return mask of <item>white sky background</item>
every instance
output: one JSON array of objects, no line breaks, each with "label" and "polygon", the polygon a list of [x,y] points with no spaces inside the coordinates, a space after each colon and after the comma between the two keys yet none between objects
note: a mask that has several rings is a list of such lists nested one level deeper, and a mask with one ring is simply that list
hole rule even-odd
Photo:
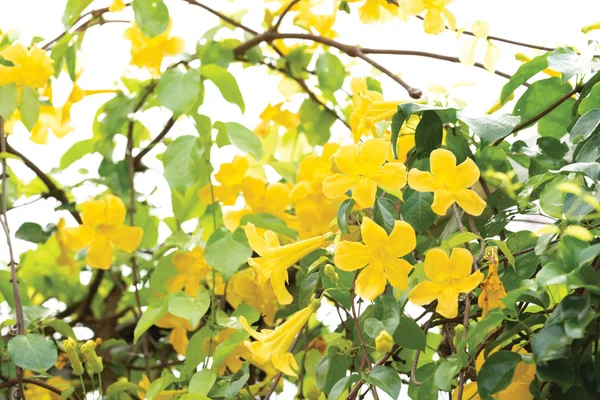
[{"label": "white sky background", "polygon": [[[501,1],[479,0],[455,0],[448,8],[457,16],[458,26],[471,30],[471,23],[482,19],[491,25],[491,35],[547,46],[571,45],[583,49],[590,38],[600,39],[599,33],[581,34],[581,27],[600,20],[600,0],[505,0]],[[413,86],[426,92],[431,85],[438,84],[448,88],[458,83],[468,81],[475,85],[454,89],[453,95],[465,101],[474,113],[483,113],[496,101],[506,80],[481,69],[426,58],[375,55],[371,56]],[[421,20],[413,18],[407,24],[398,19],[384,24],[362,25],[356,16],[339,12],[334,29],[339,33],[338,42],[376,48],[421,50],[458,57],[461,42],[469,37],[456,38],[456,33],[446,32],[437,36],[424,34]],[[143,77],[139,70],[129,67],[129,42],[121,38],[128,24],[108,24],[88,30],[77,63],[84,70],[78,84],[84,89],[113,89],[121,76]],[[281,76],[269,74],[262,68],[243,68],[238,64],[229,69],[238,80],[246,105],[246,112],[243,116],[236,106],[225,102],[212,84],[207,84],[207,92],[200,112],[215,121],[238,121],[253,129],[259,121],[259,115],[268,103],[276,104],[284,99],[277,89]],[[61,155],[74,143],[92,137],[91,127],[94,115],[99,106],[110,99],[112,95],[95,95],[87,98],[72,107],[73,124],[76,129],[60,141],[52,137],[47,145],[35,145],[24,128],[11,136],[8,141],[46,172],[56,172]],[[20,42],[27,45],[35,35],[51,40],[63,31],[61,18],[66,0],[0,0],[0,29],[5,32],[11,28],[21,32]],[[217,25],[218,19],[199,8],[177,0],[166,0],[173,20],[172,35],[184,37],[187,51],[193,52],[197,41],[207,30]],[[136,177],[136,188],[143,193],[150,193],[157,184],[158,190],[148,200],[159,208],[158,213],[161,218],[170,214],[170,202],[168,186],[161,174],[162,166],[153,156],[147,156],[143,161],[153,169]],[[66,217],[69,224],[76,224],[67,212],[54,212],[57,202],[50,198],[8,212],[9,224],[13,234],[23,222],[30,221],[44,225],[57,222],[60,216]],[[264,5],[262,0],[246,0],[228,1],[207,0],[203,3],[227,14],[244,7],[250,10],[243,18],[243,24],[260,31]],[[81,168],[95,170],[101,161],[99,155],[86,157],[55,176],[61,184],[75,184],[85,177],[77,172]],[[512,75],[521,63],[514,60],[513,53],[522,52],[532,57],[538,54],[535,50],[494,42],[502,51],[502,56],[497,69]],[[153,136],[160,132],[170,112],[159,112],[155,109],[141,117]],[[386,100],[407,99],[406,91],[387,77],[380,74]],[[372,68],[361,61],[342,56],[342,60],[356,77],[374,75]],[[71,88],[68,76],[64,73],[54,87],[56,105],[63,103]],[[185,134],[197,134],[191,123],[179,120],[169,137]],[[73,192],[80,203],[99,193],[90,185],[84,185]],[[214,160],[228,163],[236,152],[230,145],[214,153]],[[9,160],[11,166],[23,180],[33,179],[35,175],[17,161]],[[36,247],[30,243],[12,239],[17,254]],[[107,19],[132,19],[131,9],[107,16]],[[339,122],[334,127],[335,137],[348,139],[348,132]],[[5,241],[0,239],[0,259],[5,263],[8,258]],[[296,31],[289,18],[281,27],[282,32]],[[107,6],[111,1],[95,0],[89,9]],[[116,153],[117,160],[124,154],[124,143],[123,139]],[[485,46],[481,41],[477,61],[482,62]],[[160,144],[152,154],[165,150]],[[512,104],[505,108],[505,112],[512,112]],[[350,92],[348,79],[345,88]],[[243,37],[238,29],[237,38]]]}]

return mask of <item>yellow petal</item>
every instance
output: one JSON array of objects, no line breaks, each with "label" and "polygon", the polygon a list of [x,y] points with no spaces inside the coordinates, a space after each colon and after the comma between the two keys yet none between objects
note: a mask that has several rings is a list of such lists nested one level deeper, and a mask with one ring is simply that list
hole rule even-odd
[{"label": "yellow petal", "polygon": [[354,177],[358,177],[361,173],[361,158],[355,145],[346,145],[339,148],[336,153],[334,157],[335,163],[337,167],[343,174],[348,175]]},{"label": "yellow petal", "polygon": [[372,301],[379,295],[384,292],[387,281],[383,268],[380,263],[373,263],[362,270],[359,274],[356,280],[356,293],[363,298]]},{"label": "yellow petal", "polygon": [[386,262],[385,267],[385,274],[387,278],[391,285],[397,288],[402,290],[406,290],[408,286],[408,273],[412,270],[413,266],[404,259],[392,259],[394,261]]},{"label": "yellow petal", "polygon": [[185,356],[186,352],[187,346],[189,342],[187,335],[187,331],[182,327],[175,327],[171,332],[170,338],[170,342],[173,347],[180,355]]},{"label": "yellow petal", "polygon": [[425,16],[424,21],[424,28],[426,33],[433,34],[438,34],[444,31],[445,26],[439,10],[433,8],[429,8]]},{"label": "yellow petal", "polygon": [[369,139],[363,143],[360,149],[360,162],[358,165],[361,169],[367,173],[376,173],[384,163],[386,161],[390,144],[383,139],[376,138],[374,139]]},{"label": "yellow petal", "polygon": [[410,169],[408,176],[408,185],[414,190],[421,192],[432,192],[438,189],[439,186],[432,174],[429,172],[422,171],[415,169]]},{"label": "yellow petal", "polygon": [[248,323],[245,317],[243,316],[239,316],[239,321],[244,330],[245,330],[255,339],[259,341],[264,340],[265,336],[266,335],[253,329]]},{"label": "yellow petal", "polygon": [[474,65],[475,63],[477,44],[477,39],[467,39],[461,46],[459,57],[460,62],[466,65]]},{"label": "yellow petal", "polygon": [[395,190],[403,188],[406,184],[407,180],[407,175],[406,168],[404,164],[399,162],[388,162],[375,173],[372,178],[377,184],[385,187],[391,189]]},{"label": "yellow petal", "polygon": [[262,238],[260,236],[256,230],[255,225],[251,223],[247,223],[245,227],[245,231],[250,247],[257,253],[261,256],[265,257],[270,252],[269,247],[266,241]]},{"label": "yellow petal", "polygon": [[471,274],[472,267],[473,263],[473,257],[470,251],[462,248],[454,248],[451,253],[447,267],[452,270],[452,276],[463,278]]},{"label": "yellow petal", "polygon": [[340,241],[336,246],[334,257],[334,264],[340,269],[346,271],[353,271],[357,269],[362,268],[367,265],[370,259],[370,255],[366,251],[366,246],[362,243],[346,241]]},{"label": "yellow petal", "polygon": [[455,177],[463,188],[468,188],[472,186],[476,182],[477,182],[480,176],[480,171],[478,167],[472,159],[466,158],[464,162],[457,166],[454,171]]},{"label": "yellow petal", "polygon": [[455,287],[458,292],[463,293],[468,293],[475,289],[483,280],[484,276],[479,270],[469,276],[455,283]]},{"label": "yellow petal", "polygon": [[444,317],[449,318],[455,318],[458,314],[458,292],[450,288],[444,288],[438,296],[438,304],[436,308],[437,312]]},{"label": "yellow petal", "polygon": [[500,49],[498,48],[492,43],[488,40],[486,51],[484,58],[484,66],[488,71],[493,72],[495,71],[495,66],[497,62],[500,57],[501,53]]},{"label": "yellow petal", "polygon": [[[482,400],[478,394],[478,387],[476,382],[469,382],[464,386],[462,398],[472,400]],[[452,400],[458,400],[458,387],[452,391]],[[517,399],[521,399],[521,397],[511,397],[515,400]],[[528,397],[524,397],[524,399]],[[483,354],[483,352],[480,353]]]},{"label": "yellow petal", "polygon": [[66,239],[66,244],[69,250],[75,251],[80,250],[85,247],[89,245],[93,240],[95,236],[95,231],[86,225],[82,225],[77,227],[71,228],[65,228],[64,231]]},{"label": "yellow petal", "polygon": [[331,199],[335,199],[344,196],[346,192],[352,188],[357,182],[357,178],[350,177],[342,174],[337,173],[327,177],[323,180],[323,184],[322,189],[325,196]]},{"label": "yellow petal", "polygon": [[137,227],[133,227],[123,225],[112,228],[109,233],[108,236],[111,242],[119,249],[128,253],[131,253],[136,250],[139,246],[141,242],[143,234],[142,228]]},{"label": "yellow petal", "polygon": [[287,375],[297,377],[297,375],[295,371],[299,369],[299,368],[293,354],[288,352],[289,353],[272,353],[271,358],[274,368],[282,372]]},{"label": "yellow petal", "polygon": [[481,215],[486,206],[486,202],[474,191],[469,189],[462,189],[464,190],[459,190],[454,193],[454,196],[459,206],[467,213],[474,216],[478,216]]},{"label": "yellow petal", "polygon": [[288,274],[287,269],[279,269],[273,272],[271,276],[271,283],[275,294],[279,303],[283,305],[291,304],[293,302],[293,298],[286,288],[286,283],[288,279]]},{"label": "yellow petal", "polygon": [[413,304],[421,306],[430,303],[436,299],[439,295],[442,289],[439,285],[433,282],[429,281],[425,281],[420,283],[413,289],[411,291],[408,296],[409,299]]},{"label": "yellow petal", "polygon": [[440,188],[442,189],[437,189],[434,193],[434,200],[431,207],[434,212],[439,215],[444,216],[447,212],[454,202],[454,195],[448,190],[444,188]]},{"label": "yellow petal", "polygon": [[444,149],[436,149],[431,152],[430,159],[430,169],[432,174],[436,177],[445,176],[451,174],[453,174],[456,166],[456,158],[452,152],[448,150]]},{"label": "yellow petal", "polygon": [[359,208],[363,209],[368,208],[374,205],[377,191],[377,185],[375,181],[367,177],[361,177],[352,188],[352,197],[356,202]]},{"label": "yellow petal", "polygon": [[110,243],[107,237],[102,235],[98,235],[92,242],[88,248],[86,259],[86,263],[93,268],[105,269],[109,269],[111,264],[112,258],[112,251]]},{"label": "yellow petal", "polygon": [[415,249],[416,245],[416,234],[411,225],[403,221],[395,221],[395,226],[388,239],[389,246],[395,256],[401,257],[407,255]]},{"label": "yellow petal", "polygon": [[480,39],[487,39],[488,36],[490,31],[490,25],[486,21],[480,20],[476,20],[472,25],[472,31],[475,36]]},{"label": "yellow petal", "polygon": [[426,252],[425,257],[424,266],[424,270],[427,277],[432,280],[435,281],[441,280],[443,276],[448,276],[443,271],[446,267],[448,263],[449,258],[447,254],[443,249],[439,248],[433,248]]},{"label": "yellow petal", "polygon": [[388,239],[388,236],[385,230],[368,217],[364,217],[362,221],[361,230],[362,241],[370,248],[376,247],[382,244],[387,243]]},{"label": "yellow petal", "polygon": [[185,283],[187,279],[186,275],[181,274],[169,279],[166,284],[167,292],[169,293],[173,293],[177,292],[183,288]]}]

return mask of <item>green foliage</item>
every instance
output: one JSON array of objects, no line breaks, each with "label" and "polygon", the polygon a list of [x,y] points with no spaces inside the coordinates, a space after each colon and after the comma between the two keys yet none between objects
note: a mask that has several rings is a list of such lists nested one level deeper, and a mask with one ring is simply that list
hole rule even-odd
[{"label": "green foliage", "polygon": [[14,337],[9,342],[7,348],[8,353],[16,366],[38,372],[43,373],[54,365],[57,359],[57,350],[55,344],[43,336],[38,334],[28,334]]}]

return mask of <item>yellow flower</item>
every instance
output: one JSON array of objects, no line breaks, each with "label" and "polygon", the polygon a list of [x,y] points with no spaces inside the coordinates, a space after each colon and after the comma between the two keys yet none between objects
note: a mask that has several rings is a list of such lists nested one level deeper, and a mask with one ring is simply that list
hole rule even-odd
[{"label": "yellow flower", "polygon": [[89,340],[80,346],[80,351],[87,370],[89,375],[96,374],[100,374],[103,370],[103,362],[102,358],[98,356],[95,350],[97,345],[95,341]]},{"label": "yellow flower", "polygon": [[[492,398],[496,400],[527,400],[535,398],[530,394],[529,387],[531,383],[535,378],[536,372],[536,365],[523,362],[518,362],[511,382],[507,388],[493,395]],[[477,382],[470,382],[465,385],[462,398],[472,400],[482,400],[478,393],[478,389]],[[484,351],[480,351],[475,363],[475,367],[477,374],[485,363]],[[528,354],[525,350],[517,345],[514,345],[510,351],[516,352],[522,355]],[[456,400],[458,389],[455,389],[452,393],[452,399]],[[488,357],[492,354],[496,352],[498,347],[489,353]]]},{"label": "yellow flower", "polygon": [[[250,360],[251,358],[251,354],[247,347],[242,342],[239,345],[235,346],[216,368],[216,372],[221,376],[225,375],[227,370],[234,373],[240,370],[243,364],[241,359]],[[237,331],[231,328],[227,328],[219,332],[214,338],[212,345],[214,351],[217,346],[227,340]],[[206,343],[208,346],[209,342]]]},{"label": "yellow flower", "polygon": [[198,195],[202,203],[207,204],[212,204],[214,194],[214,200],[222,202],[225,205],[234,205],[242,188],[242,184],[247,174],[250,165],[248,159],[243,156],[235,156],[231,163],[225,163],[220,166],[219,172],[215,174],[215,179],[222,185],[213,185],[212,192],[209,184],[205,186],[198,191]]},{"label": "yellow flower", "polygon": [[136,23],[125,31],[124,37],[132,42],[131,54],[132,58],[131,63],[141,68],[147,68],[152,74],[156,76],[160,75],[160,68],[164,57],[168,55],[176,55],[182,52],[184,47],[184,40],[178,37],[169,37],[171,26],[171,20],[166,30],[161,34],[155,37],[151,38],[146,37]]},{"label": "yellow flower", "polygon": [[507,306],[500,300],[506,296],[506,291],[503,284],[498,275],[498,264],[497,247],[489,247],[487,250],[487,257],[489,264],[488,277],[482,282],[481,287],[482,291],[478,299],[478,306],[483,309],[482,317],[485,317],[488,312],[493,309],[498,307],[503,308]]},{"label": "yellow flower", "polygon": [[407,174],[404,164],[397,162],[386,162],[390,148],[389,143],[382,139],[371,139],[364,142],[359,151],[355,145],[342,146],[336,153],[334,157],[336,166],[341,172],[325,178],[323,182],[323,193],[330,198],[338,198],[344,195],[348,190],[352,190],[352,197],[361,209],[373,206],[375,199],[378,185],[391,190],[398,190],[405,186]]},{"label": "yellow flower", "polygon": [[473,23],[472,30],[475,37],[466,40],[461,47],[459,58],[462,63],[468,65],[474,65],[476,56],[477,45],[480,39],[486,41],[486,51],[483,64],[486,69],[492,72],[495,72],[495,65],[500,55],[500,50],[488,39],[490,28],[489,23],[479,20]]},{"label": "yellow flower", "polygon": [[112,4],[109,7],[109,11],[112,12],[118,12],[123,10],[126,6],[123,0],[113,0]]},{"label": "yellow flower", "polygon": [[354,142],[358,143],[363,136],[376,136],[377,133],[375,125],[379,121],[391,119],[393,115],[397,112],[397,106],[402,102],[396,101],[384,101],[382,94],[376,91],[371,91],[367,89],[366,79],[353,78],[351,85],[353,94],[352,101],[352,113],[350,119],[350,123]]},{"label": "yellow flower", "polygon": [[[337,34],[332,28],[335,22],[337,10],[337,2],[331,2],[333,9],[332,11],[322,15],[315,14],[311,9],[320,4],[312,4],[308,1],[303,1],[298,4],[298,13],[293,22],[298,26],[303,28],[311,32],[327,38],[334,38]],[[315,42],[314,47],[319,46]]]},{"label": "yellow flower", "polygon": [[402,290],[406,289],[408,285],[408,275],[413,266],[405,260],[400,258],[410,253],[416,246],[416,235],[414,230],[408,223],[401,221],[395,221],[395,226],[389,237],[385,230],[370,219],[365,217],[362,222],[361,229],[362,243],[343,241],[338,243],[335,250],[334,261],[336,266],[345,271],[352,271],[365,267],[358,276],[355,283],[356,293],[363,298],[371,301],[384,292],[387,281],[393,286]]},{"label": "yellow flower", "polygon": [[273,127],[281,126],[288,130],[295,130],[300,123],[300,118],[298,114],[293,113],[288,110],[282,110],[283,102],[273,105],[269,104],[260,115],[261,122],[256,127],[254,131],[260,138],[265,138],[270,132],[270,128]]},{"label": "yellow flower", "polygon": [[77,271],[77,265],[75,261],[69,253],[68,239],[65,231],[66,225],[66,221],[61,217],[57,225],[57,231],[55,235],[60,249],[60,253],[56,260],[58,265],[62,265],[69,266],[71,274],[76,273]]},{"label": "yellow flower", "polygon": [[77,341],[72,338],[67,338],[69,339],[63,341],[63,349],[67,355],[69,360],[71,364],[72,370],[74,374],[79,376],[83,374],[84,371],[83,366],[79,357],[77,350],[78,345]]},{"label": "yellow flower", "polygon": [[270,279],[274,292],[280,304],[290,304],[293,300],[291,294],[286,290],[285,285],[288,279],[288,274],[287,269],[299,261],[311,252],[320,248],[330,239],[330,235],[317,236],[312,238],[281,246],[278,237],[273,231],[267,230],[264,234],[264,238],[260,237],[252,223],[247,223],[245,230],[250,246],[260,257],[254,258],[250,258],[247,263],[255,269],[260,285]]},{"label": "yellow flower", "polygon": [[[63,400],[62,396],[40,386],[32,384],[24,384],[25,388],[23,395],[28,399],[43,400]],[[62,391],[66,390],[72,386],[68,381],[59,376],[54,376],[45,381],[45,382],[50,385],[57,388]],[[27,378],[33,377],[33,372],[26,370],[23,375]]]},{"label": "yellow flower", "polygon": [[13,66],[0,65],[0,85],[5,85],[10,83],[14,83],[20,86],[25,85],[34,88],[44,88],[54,72],[51,59],[47,56],[46,52],[34,45],[29,51],[22,44],[14,44],[0,52],[0,56],[6,60],[12,62]]},{"label": "yellow flower", "polygon": [[155,325],[160,328],[167,329],[172,329],[170,337],[170,343],[177,352],[179,354],[185,356],[187,347],[189,341],[187,337],[187,331],[193,330],[193,328],[187,319],[176,316],[172,314],[167,314],[154,324]]},{"label": "yellow flower", "polygon": [[[361,21],[366,24],[370,24],[380,22],[386,22],[388,21],[398,14],[398,7],[387,0],[366,0],[359,9],[358,12]],[[361,0],[350,0],[347,2],[356,2]]]},{"label": "yellow flower", "polygon": [[410,170],[408,177],[408,183],[411,188],[420,192],[434,192],[434,200],[431,208],[437,215],[445,215],[449,207],[456,202],[467,213],[476,216],[480,216],[486,206],[486,202],[474,191],[469,189],[480,177],[480,171],[476,164],[468,157],[461,165],[456,166],[456,158],[452,152],[444,149],[435,149],[430,156],[430,172],[425,172],[415,169]]},{"label": "yellow flower", "polygon": [[[153,396],[153,400],[173,400],[187,393],[189,389],[185,388],[184,389],[172,390],[164,390],[157,394]],[[146,400],[146,392],[150,386],[151,382],[145,374],[142,374],[142,378],[137,385],[143,390],[137,391],[137,396],[142,400]]]},{"label": "yellow flower", "polygon": [[270,326],[274,325],[274,317],[277,310],[278,310],[277,299],[272,287],[269,282],[260,283],[254,269],[250,268],[235,273],[229,280],[226,290],[226,298],[229,303],[234,309],[238,308],[240,304],[247,303],[262,315],[266,324]]},{"label": "yellow flower", "polygon": [[467,293],[475,289],[483,279],[483,275],[479,270],[471,274],[473,255],[465,249],[454,247],[449,258],[445,251],[439,248],[435,248],[428,251],[425,256],[424,267],[426,276],[431,280],[419,283],[409,294],[409,300],[416,305],[423,305],[428,304],[437,299],[438,303],[436,310],[439,314],[447,318],[455,318],[458,313],[458,297],[460,293]]},{"label": "yellow flower", "polygon": [[172,258],[172,262],[179,274],[167,281],[167,289],[168,293],[173,293],[177,292],[183,288],[185,293],[190,296],[195,297],[200,287],[202,279],[204,279],[211,270],[204,257],[204,252],[203,248],[196,246],[191,251],[181,252],[176,252]]},{"label": "yellow flower", "polygon": [[376,350],[377,352],[386,353],[392,350],[394,343],[392,336],[385,330],[382,330],[375,340],[376,346]]},{"label": "yellow flower", "polygon": [[138,227],[132,227],[124,225],[126,213],[125,205],[121,199],[113,195],[107,195],[104,199],[86,202],[82,206],[82,216],[83,224],[75,228],[65,228],[65,233],[67,240],[67,245],[70,250],[79,250],[88,246],[86,262],[91,268],[109,269],[112,261],[112,245],[125,252],[132,253],[136,250],[142,240],[143,230]]},{"label": "yellow flower", "polygon": [[417,15],[426,12],[424,20],[424,28],[426,33],[434,34],[438,34],[444,31],[445,27],[445,23],[444,20],[446,20],[451,30],[456,30],[456,20],[454,16],[446,7],[453,0],[402,0],[399,5],[405,14],[410,15]]},{"label": "yellow flower", "polygon": [[251,360],[259,366],[267,366],[271,365],[277,370],[287,375],[293,376],[297,376],[296,372],[299,368],[290,348],[295,338],[306,324],[315,311],[319,306],[319,300],[313,300],[312,304],[290,316],[285,323],[273,330],[264,329],[259,333],[250,326],[242,315],[239,320],[243,327],[257,341],[251,342],[246,340],[245,344],[252,354]]}]

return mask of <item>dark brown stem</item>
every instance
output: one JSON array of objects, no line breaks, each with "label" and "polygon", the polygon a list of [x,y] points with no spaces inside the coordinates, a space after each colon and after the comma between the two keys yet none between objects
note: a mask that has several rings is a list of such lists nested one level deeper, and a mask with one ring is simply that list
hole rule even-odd
[{"label": "dark brown stem", "polygon": [[[43,381],[35,379],[29,378],[23,378],[21,382],[31,384],[41,387],[61,396],[62,392],[61,390]],[[2,378],[4,381],[0,384],[0,388],[6,388],[14,386],[16,384],[20,384],[17,378],[6,379]]]},{"label": "dark brown stem", "polygon": [[143,149],[133,158],[135,167],[139,166],[141,159],[149,152],[159,143],[162,141],[162,140],[168,133],[175,123],[176,119],[172,116],[167,122],[164,127],[162,131]]},{"label": "dark brown stem", "polygon": [[274,25],[271,29],[276,32],[279,28],[283,20],[287,14],[300,0],[292,0],[286,7],[282,12]]}]

